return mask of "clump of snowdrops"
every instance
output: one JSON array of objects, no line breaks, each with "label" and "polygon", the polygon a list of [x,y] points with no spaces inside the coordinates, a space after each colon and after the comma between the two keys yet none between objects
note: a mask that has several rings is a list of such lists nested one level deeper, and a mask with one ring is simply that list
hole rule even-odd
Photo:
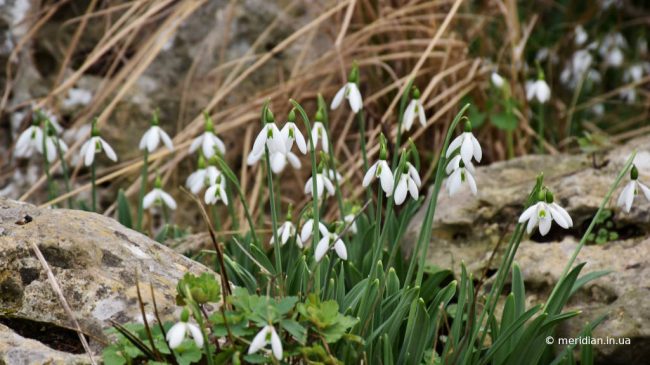
[{"label": "clump of snowdrops", "polygon": [[[411,141],[402,144],[403,133],[408,133],[416,119],[424,126],[427,120],[418,89],[410,82],[404,86],[396,124],[396,139],[391,145],[383,134],[378,140],[379,153],[376,161],[368,161],[359,69],[355,66],[329,106],[319,94],[316,110],[309,112],[293,99],[290,113],[281,119],[274,116],[267,102],[260,113],[261,126],[246,163],[263,165],[269,197],[272,237],[265,239],[253,220],[238,178],[225,162],[226,146],[214,131],[214,122],[206,112],[204,130],[192,143],[188,153],[196,154],[197,168],[186,180],[187,193],[193,195],[212,236],[215,274],[186,275],[177,286],[178,317],[174,323],[162,323],[154,301],[152,309],[140,302],[144,322],[115,326],[116,341],[103,351],[105,364],[161,363],[186,364],[274,363],[373,364],[539,364],[553,357],[558,364],[573,362],[572,345],[556,351],[543,340],[562,322],[580,313],[562,310],[573,293],[587,282],[605,274],[601,272],[580,275],[585,264],[574,265],[580,251],[617,186],[629,172],[630,179],[617,202],[628,212],[639,190],[650,200],[650,190],[639,181],[632,155],[614,180],[594,219],[568,262],[558,283],[544,303],[527,308],[522,273],[513,258],[523,237],[537,229],[544,236],[554,223],[566,230],[574,225],[571,217],[557,202],[540,173],[525,202],[489,291],[481,290],[485,278],[475,278],[462,266],[460,277],[454,278],[450,271],[428,268],[426,261],[439,194],[443,189],[451,196],[479,193],[480,183],[475,176],[475,165],[482,160],[482,149],[465,114],[469,105],[463,106],[451,122],[443,145],[435,147],[438,158],[430,199],[424,200],[420,192],[427,189],[419,174],[419,152]],[[346,181],[339,172],[329,129],[329,109],[345,108],[356,114],[363,158],[365,201],[348,201],[339,187]],[[141,230],[144,209],[174,210],[177,204],[159,177],[148,191],[148,155],[160,147],[175,148],[154,114],[151,125],[142,138],[143,170],[135,224],[131,217],[129,203],[123,193],[118,196],[118,217],[123,224]],[[41,152],[49,164],[65,150],[48,118],[40,114],[15,147],[25,155],[32,151]],[[283,206],[275,186],[286,168],[303,169],[299,155],[308,155],[311,176],[303,186],[310,203],[302,207]],[[94,166],[99,153],[116,162],[117,156],[93,122],[90,139],[83,145],[78,164],[91,168],[93,211],[96,207]],[[221,238],[219,217],[213,207],[219,204],[230,206],[235,199],[242,201],[248,232]],[[426,210],[413,255],[404,257],[400,247],[407,226],[419,209]],[[335,220],[325,221],[323,212],[333,204],[339,212]],[[496,309],[508,278],[511,287],[503,307]],[[583,345],[581,363],[591,362],[591,345]],[[588,335],[600,320],[586,324],[583,332]],[[146,315],[153,310],[155,319]]]}]

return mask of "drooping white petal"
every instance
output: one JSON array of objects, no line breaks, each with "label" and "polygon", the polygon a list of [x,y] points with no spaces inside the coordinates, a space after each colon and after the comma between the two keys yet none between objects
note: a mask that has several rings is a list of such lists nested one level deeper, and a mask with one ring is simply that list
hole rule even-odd
[{"label": "drooping white petal", "polygon": [[469,171],[466,170],[464,171],[466,179],[470,187],[470,189],[474,195],[477,195],[477,186],[475,180],[473,176]]},{"label": "drooping white petal", "polygon": [[220,185],[219,188],[220,194],[220,198],[221,198],[223,203],[227,206],[229,204],[228,197],[224,189],[223,185]]},{"label": "drooping white petal", "polygon": [[266,124],[258,134],[255,139],[253,145],[252,149],[249,155],[249,160],[251,156],[260,156],[263,154],[265,145],[267,140],[269,124]]},{"label": "drooping white petal", "polygon": [[143,199],[143,208],[146,209],[150,207],[156,200],[159,196],[159,193],[157,189],[155,189],[147,193]]},{"label": "drooping white petal", "polygon": [[255,353],[261,349],[266,345],[267,341],[267,335],[269,331],[269,326],[264,326],[266,327],[262,328],[254,338],[249,347],[248,353],[249,355]]},{"label": "drooping white petal", "polygon": [[632,184],[629,184],[626,192],[625,199],[625,209],[629,214],[634,199],[636,186],[636,181],[632,181]]},{"label": "drooping white petal", "polygon": [[551,206],[554,210],[554,213],[561,215],[563,219],[567,222],[568,227],[572,227],[573,223],[572,219],[568,213],[564,208],[560,206],[556,203],[552,203]]},{"label": "drooping white petal", "polygon": [[393,179],[393,175],[386,161],[382,160],[380,162],[381,170],[379,176],[382,188],[386,194],[388,196],[392,195],[393,191],[393,186],[394,182]]},{"label": "drooping white petal", "polygon": [[461,169],[457,169],[449,176],[447,185],[448,191],[450,197],[454,195],[457,192],[461,185],[462,180],[461,173]]},{"label": "drooping white petal", "polygon": [[416,183],[413,179],[408,179],[408,189],[411,196],[414,200],[417,200],[419,197],[419,191],[418,187]]},{"label": "drooping white petal", "polygon": [[450,160],[446,167],[446,170],[445,170],[448,175],[452,173],[454,171],[458,169],[459,169],[460,165],[461,156],[460,155],[456,155]]},{"label": "drooping white petal", "polygon": [[362,97],[360,92],[356,84],[357,83],[348,83],[348,98],[350,106],[354,113],[358,113],[362,109],[363,105]]},{"label": "drooping white petal", "polygon": [[338,108],[343,100],[344,97],[346,92],[347,85],[345,85],[339,89],[331,103],[331,109],[333,110]]},{"label": "drooping white petal", "polygon": [[96,151],[96,137],[92,137],[87,143],[88,143],[84,156],[84,163],[86,166],[90,166],[93,162]]},{"label": "drooping white petal", "polygon": [[343,260],[347,260],[347,249],[344,243],[341,239],[337,239],[334,245],[334,249],[338,257]]},{"label": "drooping white petal", "polygon": [[419,172],[417,170],[411,163],[407,162],[408,171],[409,175],[414,182],[418,188],[421,187],[421,180],[419,174]]},{"label": "drooping white petal", "polygon": [[415,118],[415,112],[416,100],[411,100],[406,109],[403,116],[402,126],[403,130],[409,131],[411,129],[413,122]]},{"label": "drooping white petal", "polygon": [[197,347],[202,348],[204,343],[203,335],[199,327],[195,324],[191,323],[186,323],[186,327],[189,331]]},{"label": "drooping white petal", "polygon": [[215,142],[213,138],[211,138],[212,132],[204,132],[204,134],[201,146],[204,156],[209,159],[210,158],[215,155]]},{"label": "drooping white petal", "polygon": [[301,229],[300,235],[300,239],[304,242],[306,242],[310,237],[313,232],[313,219],[308,219],[303,225]]},{"label": "drooping white petal", "polygon": [[329,178],[325,176],[321,175],[321,176],[323,176],[323,180],[325,188],[330,197],[335,195],[335,190],[334,186]]},{"label": "drooping white petal", "polygon": [[419,100],[418,102],[418,106],[417,108],[419,121],[422,126],[426,126],[426,123],[427,121],[423,105],[422,104]]},{"label": "drooping white petal", "polygon": [[287,161],[286,156],[283,154],[279,152],[274,152],[271,156],[270,162],[271,168],[272,171],[277,174],[283,171],[286,165]]},{"label": "drooping white petal", "polygon": [[322,238],[321,238],[316,247],[315,252],[315,258],[316,262],[320,262],[326,253],[329,247],[329,239],[330,241],[329,235]]},{"label": "drooping white petal", "polygon": [[561,227],[566,229],[569,228],[569,224],[561,213],[558,210],[557,212],[556,208],[552,205],[549,206],[549,211],[553,220]]},{"label": "drooping white petal", "polygon": [[406,179],[406,175],[402,174],[398,183],[395,189],[395,191],[394,200],[396,205],[401,205],[405,200],[407,193],[408,188]]},{"label": "drooping white petal", "polygon": [[301,163],[299,159],[294,153],[290,152],[288,152],[286,156],[286,157],[288,161],[294,169],[300,169],[301,167]]},{"label": "drooping white petal", "polygon": [[519,218],[518,223],[522,223],[528,220],[536,213],[538,205],[538,203],[532,205],[525,210]]},{"label": "drooping white petal", "polygon": [[538,210],[538,208],[536,206],[535,212],[536,213],[532,215],[528,221],[527,228],[527,232],[528,234],[532,233],[532,232],[536,225],[537,226],[539,220],[537,212]]},{"label": "drooping white petal", "polygon": [[164,202],[170,209],[175,210],[177,206],[176,202],[175,201],[171,195],[164,191],[160,190],[160,196],[161,198]]},{"label": "drooping white petal", "polygon": [[362,185],[364,188],[369,186],[369,185],[372,181],[376,175],[376,170],[378,166],[379,162],[380,161],[377,161],[370,167],[364,176],[363,180]]},{"label": "drooping white petal", "polygon": [[541,218],[539,221],[539,231],[542,236],[545,236],[550,230],[552,222],[552,220],[549,216],[545,218]]},{"label": "drooping white petal", "polygon": [[194,153],[198,148],[202,146],[203,142],[204,136],[202,133],[201,135],[194,139],[190,146],[189,151],[190,153]]},{"label": "drooping white petal", "polygon": [[649,188],[644,184],[640,182],[637,179],[637,183],[638,185],[641,189],[647,200],[650,201],[650,188]]},{"label": "drooping white petal", "polygon": [[312,177],[310,177],[305,184],[304,191],[305,194],[307,195],[312,193],[313,185]]},{"label": "drooping white petal", "polygon": [[174,324],[167,333],[166,339],[170,347],[170,348],[174,349],[178,347],[182,342],[186,334],[186,322],[179,322]]},{"label": "drooping white petal", "polygon": [[162,140],[165,146],[171,151],[174,149],[173,143],[170,137],[169,136],[165,131],[160,128],[159,129],[159,133]]},{"label": "drooping white petal", "polygon": [[479,142],[474,136],[475,135],[471,134],[471,139],[473,146],[473,155],[476,161],[480,162],[482,158],[482,149]]},{"label": "drooping white petal", "polygon": [[115,162],[117,161],[117,156],[115,152],[111,146],[103,139],[100,137],[95,137],[99,140],[106,155],[109,159]]},{"label": "drooping white petal", "polygon": [[319,222],[318,228],[321,235],[324,236],[329,236],[329,232],[326,226],[321,222]]},{"label": "drooping white petal", "polygon": [[471,138],[471,133],[467,132],[464,133],[465,137],[461,146],[461,150],[460,154],[463,161],[466,165],[471,163],[471,158],[473,157],[474,151],[474,145]]},{"label": "drooping white petal", "polygon": [[223,141],[217,136],[213,134],[211,135],[211,139],[212,139],[214,144],[221,154],[224,155],[226,152],[226,147]]},{"label": "drooping white petal", "polygon": [[286,244],[290,237],[292,232],[291,231],[291,223],[289,222],[285,222],[280,228],[278,231],[278,235],[280,235],[280,241],[282,245]]},{"label": "drooping white petal", "polygon": [[458,136],[450,143],[447,150],[446,155],[447,158],[459,148],[462,144],[464,140],[464,134],[462,134]]},{"label": "drooping white petal", "polygon": [[270,329],[271,336],[270,343],[271,341],[272,351],[274,356],[277,360],[281,360],[283,357],[283,350],[281,341],[274,327],[271,326]]},{"label": "drooping white petal", "polygon": [[45,141],[46,149],[45,149],[47,156],[48,162],[52,162],[56,159],[57,155],[57,150],[52,137],[46,137]]},{"label": "drooping white petal", "polygon": [[152,152],[157,148],[160,141],[159,127],[155,126],[154,126],[149,129],[145,135],[147,139],[146,140],[146,146],[149,152]]}]

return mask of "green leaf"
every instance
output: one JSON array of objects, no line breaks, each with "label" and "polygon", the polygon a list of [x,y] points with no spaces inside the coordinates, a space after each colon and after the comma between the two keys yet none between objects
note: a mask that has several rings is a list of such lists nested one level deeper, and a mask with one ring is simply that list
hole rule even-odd
[{"label": "green leaf", "polygon": [[128,201],[126,197],[123,189],[120,189],[118,193],[117,206],[118,221],[123,225],[128,228],[133,228],[132,217],[130,207]]},{"label": "green leaf", "polygon": [[220,292],[221,288],[219,283],[213,274],[206,272],[197,277],[191,273],[186,273],[177,285],[177,302],[182,305],[185,305],[185,300],[191,297],[197,304],[214,303],[220,302]]},{"label": "green leaf", "polygon": [[300,324],[294,320],[285,319],[280,321],[280,325],[296,339],[301,345],[305,345],[307,340],[307,329]]},{"label": "green leaf", "polygon": [[490,120],[493,125],[498,128],[502,130],[509,131],[513,131],[517,128],[518,122],[516,118],[513,114],[502,113],[498,113],[491,116]]},{"label": "green leaf", "polygon": [[256,245],[252,244],[249,247],[251,255],[258,261],[260,265],[264,267],[268,271],[271,276],[275,276],[276,274],[275,268],[265,253],[259,248]]},{"label": "green leaf", "polygon": [[119,350],[119,347],[115,345],[112,345],[105,348],[102,353],[102,358],[105,365],[123,365],[127,363],[127,359],[122,354]]},{"label": "green leaf", "polygon": [[601,271],[596,271],[588,273],[582,276],[576,280],[570,292],[570,296],[571,296],[587,283],[596,279],[602,277],[611,273],[611,270],[603,270]]}]

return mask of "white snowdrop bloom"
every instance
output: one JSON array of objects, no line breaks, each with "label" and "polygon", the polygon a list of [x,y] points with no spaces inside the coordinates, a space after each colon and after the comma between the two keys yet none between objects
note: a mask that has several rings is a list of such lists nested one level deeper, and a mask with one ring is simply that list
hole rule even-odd
[{"label": "white snowdrop bloom", "polygon": [[535,81],[528,81],[526,84],[526,96],[529,101],[534,100],[538,102],[543,104],[547,102],[550,98],[551,91],[548,85],[544,79],[539,79]]},{"label": "white snowdrop bloom", "polygon": [[327,153],[329,152],[329,140],[327,132],[323,123],[318,121],[313,124],[311,134],[314,145],[315,150],[318,146],[320,140],[322,147],[323,151]]},{"label": "white snowdrop bloom", "polygon": [[303,154],[307,154],[307,146],[306,141],[304,137],[294,122],[290,121],[285,124],[280,132],[285,142],[287,152],[290,151],[293,145],[294,141],[298,147],[299,151]]},{"label": "white snowdrop bloom", "polygon": [[152,125],[144,134],[140,141],[139,145],[139,149],[143,150],[146,148],[150,153],[156,150],[161,140],[167,148],[171,151],[174,149],[172,141],[168,134],[157,125]]},{"label": "white snowdrop bloom", "polygon": [[147,209],[151,207],[156,203],[162,203],[174,211],[176,209],[177,205],[173,197],[162,189],[162,182],[158,176],[154,184],[154,188],[148,193],[147,193],[143,199],[143,208]]},{"label": "white snowdrop bloom", "polygon": [[199,168],[189,176],[186,181],[186,187],[194,194],[198,194],[204,187],[209,186],[216,184],[217,178],[221,176],[221,172],[214,166],[207,166],[207,167],[199,165]]},{"label": "white snowdrop bloom", "polygon": [[278,174],[283,171],[287,164],[287,162],[295,169],[301,169],[301,163],[299,159],[293,152],[283,149],[281,150],[270,151],[270,163],[271,169],[274,173]]},{"label": "white snowdrop bloom", "polygon": [[284,153],[286,150],[286,143],[281,132],[273,121],[265,124],[261,131],[257,135],[247,159],[247,164],[252,165],[258,162],[265,153],[265,145],[269,150],[270,154],[275,151],[281,151]]},{"label": "white snowdrop bloom", "polygon": [[624,57],[623,53],[621,49],[617,47],[615,47],[609,52],[605,58],[606,64],[613,67],[620,67],[623,63]]},{"label": "white snowdrop bloom", "polygon": [[[301,239],[299,235],[297,237],[296,234],[297,230],[291,221],[286,221],[277,229],[277,235],[281,243],[281,245],[285,245],[291,237],[296,236],[296,239],[296,243],[298,247],[303,248],[303,244]],[[273,245],[274,243],[274,235],[272,235],[270,240],[270,244]]]},{"label": "white snowdrop bloom", "polygon": [[546,195],[546,201],[542,200],[531,206],[523,212],[518,221],[521,223],[528,221],[527,226],[527,232],[530,234],[537,225],[539,225],[539,231],[542,236],[546,235],[549,231],[551,227],[552,221],[554,221],[563,228],[567,229],[573,226],[573,222],[571,218],[564,208],[553,202],[551,197],[549,200],[549,193],[547,190]]},{"label": "white snowdrop bloom", "polygon": [[197,325],[192,323],[188,323],[186,318],[184,322],[182,319],[171,327],[167,333],[166,339],[169,344],[170,348],[174,349],[178,347],[183,341],[187,335],[187,333],[191,335],[197,347],[202,348],[204,343],[203,335],[201,329]]},{"label": "white snowdrop bloom", "polygon": [[351,223],[350,227],[348,231],[352,233],[353,234],[357,234],[358,231],[355,219],[355,214],[348,214],[344,216],[344,222],[348,225]]},{"label": "white snowdrop bloom", "polygon": [[[49,135],[45,137],[45,149],[44,153],[47,157],[48,162],[53,162],[58,156],[59,148],[63,154],[69,149],[66,143],[57,137],[53,135]],[[58,148],[56,147],[58,142]],[[42,145],[40,149],[42,151]]]},{"label": "white snowdrop bloom", "polygon": [[580,25],[578,25],[574,30],[574,36],[575,44],[579,46],[583,45],[588,39],[588,35],[584,28]]},{"label": "white snowdrop bloom", "polygon": [[421,125],[424,126],[426,125],[426,117],[423,105],[420,99],[412,99],[406,109],[404,115],[403,126],[403,130],[409,131],[411,128],[416,117],[416,115]]},{"label": "white snowdrop bloom", "polygon": [[618,198],[617,205],[623,208],[626,213],[630,212],[634,198],[639,192],[640,189],[648,201],[650,201],[650,188],[646,185],[642,183],[638,180],[638,172],[637,167],[633,165],[630,173],[631,177],[631,181],[623,188]]},{"label": "white snowdrop bloom", "polygon": [[582,78],[585,73],[588,72],[587,79],[595,82],[595,75],[599,75],[596,70],[590,69],[593,61],[593,57],[587,49],[583,49],[575,52],[566,66],[561,73],[560,78],[561,82],[566,85],[575,88]]},{"label": "white snowdrop bloom", "polygon": [[204,115],[205,119],[205,126],[204,131],[201,135],[194,139],[190,147],[189,152],[192,153],[201,148],[204,156],[208,159],[216,154],[215,147],[221,154],[225,154],[226,150],[225,145],[221,139],[214,134],[214,128],[212,120],[207,113]]},{"label": "white snowdrop bloom", "polygon": [[494,86],[498,88],[502,88],[504,86],[505,82],[505,81],[502,76],[500,76],[497,72],[493,72],[491,75],[491,81]]},{"label": "white snowdrop bloom", "polygon": [[482,158],[482,150],[480,144],[471,131],[471,124],[467,122],[464,132],[455,138],[449,145],[446,154],[447,159],[460,147],[460,155],[465,165],[471,165],[472,156],[477,162],[480,162]]},{"label": "white snowdrop bloom", "polygon": [[15,145],[15,156],[21,158],[28,158],[34,155],[35,152],[39,152],[42,150],[43,136],[43,131],[40,126],[36,125],[32,125],[20,134]]},{"label": "white snowdrop bloom", "polygon": [[348,82],[337,92],[331,104],[331,109],[333,110],[338,108],[342,102],[345,97],[348,100],[350,107],[354,113],[358,113],[363,107],[363,102],[361,94],[357,85],[355,82]]},{"label": "white snowdrop bloom", "polygon": [[[328,196],[335,196],[335,188],[329,177],[322,173],[316,173],[316,184],[317,194],[319,199],[324,197],[323,193],[326,192]],[[310,177],[307,181],[304,188],[304,193],[314,196],[312,179],[314,177]]]},{"label": "white snowdrop bloom", "polygon": [[283,350],[281,341],[275,329],[272,325],[268,325],[263,327],[254,338],[250,345],[248,352],[249,355],[257,352],[265,347],[270,343],[271,345],[273,355],[277,360],[281,360],[283,357]]},{"label": "white snowdrop bloom", "polygon": [[[466,166],[461,158],[456,160],[458,168],[452,169],[451,174],[446,181],[446,187],[448,191],[450,197],[454,195],[459,190],[463,183],[467,182],[470,188],[471,192],[475,195],[477,194],[477,187],[476,182],[473,176],[473,165],[469,164]],[[449,167],[454,161],[453,159],[447,167],[449,172]]]},{"label": "white snowdrop bloom", "polygon": [[96,154],[104,151],[107,157],[111,160],[115,162],[117,161],[117,155],[113,149],[104,139],[99,136],[99,132],[95,125],[96,122],[94,120],[93,125],[91,133],[91,138],[83,144],[80,150],[80,155],[83,159],[85,166],[88,166],[92,165]]},{"label": "white snowdrop bloom", "polygon": [[205,193],[204,196],[205,203],[209,205],[214,204],[221,200],[224,205],[228,205],[228,198],[225,189],[225,181],[218,177],[217,181],[208,188]]},{"label": "white snowdrop bloom", "polygon": [[334,250],[339,258],[344,261],[347,260],[347,249],[344,243],[338,234],[331,232],[327,231],[325,232],[321,232],[323,235],[316,247],[314,252],[316,262],[320,262],[330,248]]},{"label": "white snowdrop bloom", "polygon": [[621,66],[623,64],[624,56],[622,50],[627,48],[627,43],[624,37],[619,33],[609,33],[602,39],[598,48],[598,52],[608,66],[617,67]]},{"label": "white snowdrop bloom", "polygon": [[[311,218],[305,221],[301,229],[300,234],[300,239],[303,244],[307,242],[310,239],[313,232],[313,228],[314,220]],[[322,237],[329,232],[326,226],[320,221],[318,228]]]},{"label": "white snowdrop bloom", "polygon": [[364,177],[362,184],[363,188],[368,187],[372,180],[378,177],[380,181],[381,186],[387,197],[391,196],[393,192],[394,181],[394,177],[389,165],[385,159],[381,159],[377,161],[369,168]]},{"label": "white snowdrop bloom", "polygon": [[400,205],[404,202],[408,192],[415,201],[419,198],[419,188],[421,184],[420,176],[416,169],[411,163],[407,162],[405,166],[405,171],[401,175],[395,189],[395,204]]}]

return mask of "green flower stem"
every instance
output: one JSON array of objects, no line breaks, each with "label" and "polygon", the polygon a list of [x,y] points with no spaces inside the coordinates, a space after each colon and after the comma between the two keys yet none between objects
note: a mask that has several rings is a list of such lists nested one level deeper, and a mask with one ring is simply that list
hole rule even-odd
[{"label": "green flower stem", "polygon": [[[69,174],[67,163],[64,157],[63,150],[61,149],[60,140],[55,133],[55,139],[57,150],[61,164],[62,171],[64,179],[67,194],[71,192]],[[68,207],[73,210],[74,206],[72,197],[68,197]]]},{"label": "green flower stem", "polygon": [[580,251],[587,241],[588,236],[589,236],[597,223],[602,212],[609,201],[613,193],[616,189],[621,181],[628,173],[634,161],[636,154],[635,150],[628,159],[600,205],[590,224],[573,253],[570,259],[564,269],[559,281],[553,289],[544,306],[544,312],[553,300],[561,283],[563,282],[574,263]]},{"label": "green flower stem", "polygon": [[[316,177],[317,173],[316,154],[314,149],[314,145],[311,133],[307,133],[309,142],[312,171],[312,187],[313,197],[312,201],[313,205],[313,219],[314,221],[312,237],[312,242],[316,244],[319,240],[319,223],[320,221],[319,206]],[[305,124],[307,131],[311,131],[311,124],[305,111],[298,102],[292,99],[290,101],[299,113]],[[321,292],[320,271],[319,263],[317,263],[314,275],[314,286],[316,295],[320,296]],[[314,244],[311,245],[315,248]]]},{"label": "green flower stem", "polygon": [[[271,210],[273,235],[274,239],[274,245],[275,269],[279,276],[278,280],[280,288],[283,288],[282,281],[281,243],[277,231],[278,224],[277,219],[276,201],[274,189],[273,177],[270,162],[270,157],[268,147],[265,145],[265,156],[267,175],[267,181],[269,192],[269,198]],[[265,118],[266,113],[262,112],[262,118]]]},{"label": "green flower stem", "polygon": [[446,162],[446,153],[452,136],[457,125],[460,121],[466,110],[469,108],[470,104],[466,104],[455,117],[450,126],[447,133],[444,144],[439,157],[433,192],[430,198],[427,208],[426,213],[419,236],[413,258],[410,263],[406,278],[405,283],[409,283],[412,278],[414,267],[414,262],[419,259],[418,269],[415,284],[415,286],[420,286],[422,280],[424,267],[428,248],[431,237],[433,220],[437,204],[437,200],[443,181]]},{"label": "green flower stem", "polygon": [[96,159],[93,159],[93,161],[91,165],[91,184],[92,190],[91,188],[92,202],[92,210],[93,212],[97,212],[97,198],[96,177]]},{"label": "green flower stem", "polygon": [[147,184],[148,176],[148,150],[149,149],[145,148],[143,158],[143,165],[141,175],[141,181],[138,202],[138,209],[136,227],[137,232],[142,230],[142,224],[144,212],[143,201]]},{"label": "green flower stem", "polygon": [[545,109],[544,104],[540,103],[539,102],[538,109],[538,153],[542,154],[543,152],[544,154],[544,143],[545,139],[544,135],[545,121]]},{"label": "green flower stem", "polygon": [[[332,144],[329,132],[329,120],[327,110],[327,106],[321,94],[318,94],[318,105],[320,112],[321,110],[323,120],[322,121],[325,127],[325,132],[328,136],[327,140],[329,145],[328,151],[330,162],[332,163],[328,166],[336,172],[336,160],[335,160],[333,144]],[[341,219],[345,218],[345,213],[344,208],[342,194],[337,174],[334,172],[334,182],[336,193],[336,197]]]}]

